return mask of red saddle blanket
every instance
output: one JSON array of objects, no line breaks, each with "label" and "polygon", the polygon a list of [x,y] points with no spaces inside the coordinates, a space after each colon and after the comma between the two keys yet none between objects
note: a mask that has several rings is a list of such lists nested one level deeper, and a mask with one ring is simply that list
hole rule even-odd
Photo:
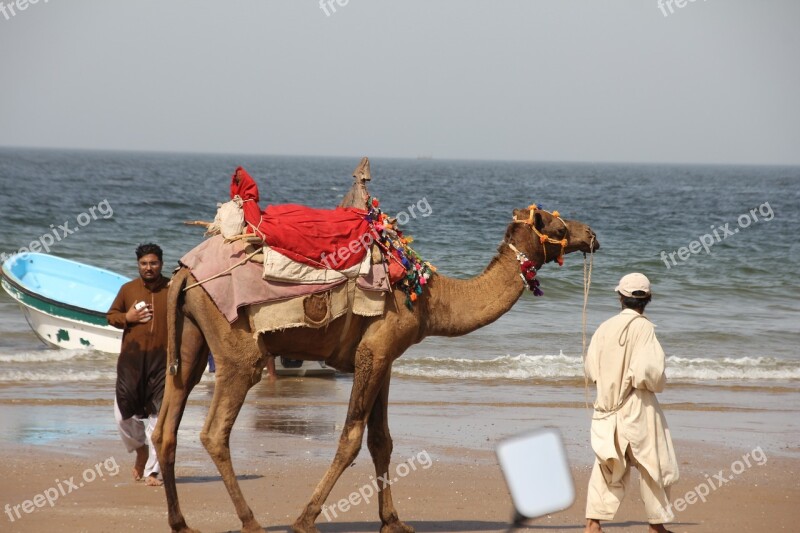
[{"label": "red saddle blanket", "polygon": [[366,211],[354,208],[317,209],[295,204],[269,205],[263,212],[256,230],[272,248],[293,260],[319,268],[330,268],[336,270],[342,270],[355,266],[363,260],[372,240],[369,234],[371,228],[366,219]]},{"label": "red saddle blanket", "polygon": [[262,212],[258,204],[260,197],[257,184],[244,168],[238,167],[232,177],[230,191],[231,198],[237,195],[244,199],[243,210],[249,231],[259,234],[272,248],[293,260],[319,268],[344,270],[361,263],[372,240],[369,235],[370,227],[365,218],[368,212],[354,208],[317,209],[295,204],[270,205]]}]

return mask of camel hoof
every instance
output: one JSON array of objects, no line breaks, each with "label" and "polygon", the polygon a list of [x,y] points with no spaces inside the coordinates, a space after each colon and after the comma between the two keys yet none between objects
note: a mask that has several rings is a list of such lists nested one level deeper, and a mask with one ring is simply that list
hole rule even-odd
[{"label": "camel hoof", "polygon": [[257,522],[254,523],[246,526],[242,526],[241,533],[264,533],[264,528]]},{"label": "camel hoof", "polygon": [[172,533],[201,533],[200,531],[187,526],[180,529],[174,529],[173,528]]},{"label": "camel hoof", "polygon": [[380,533],[414,533],[415,529],[401,521],[398,521],[388,524],[384,524],[381,528]]},{"label": "camel hoof", "polygon": [[296,533],[321,533],[313,522],[309,523],[298,518],[292,526],[291,532]]}]

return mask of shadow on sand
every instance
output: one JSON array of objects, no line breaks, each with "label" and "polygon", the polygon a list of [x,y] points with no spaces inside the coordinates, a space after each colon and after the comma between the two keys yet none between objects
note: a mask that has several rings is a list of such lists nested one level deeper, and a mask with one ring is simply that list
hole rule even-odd
[{"label": "shadow on sand", "polygon": [[[221,482],[222,480],[221,475],[210,475],[208,476],[181,476],[176,479],[176,484],[189,484],[198,483]],[[263,478],[262,475],[249,474],[247,475],[240,475],[236,477],[240,481],[251,480]]]},{"label": "shadow on sand", "polygon": [[[546,531],[550,530],[557,531],[571,530],[580,531],[584,530],[585,524],[565,525],[545,525],[527,524],[511,529],[511,523],[492,521],[449,520],[445,521],[405,522],[413,527],[417,533],[446,532],[477,532],[486,531],[501,532]],[[317,523],[319,530],[324,533],[349,533],[374,532],[379,530],[379,521],[367,522]],[[633,521],[625,522],[606,522],[602,525],[608,528],[641,527],[642,531],[646,531],[648,524],[645,522]],[[265,528],[265,532],[283,532],[290,531],[290,524],[280,526],[273,526]],[[673,522],[668,527],[680,527],[697,525],[696,523],[682,522]]]},{"label": "shadow on sand", "polygon": [[[417,533],[440,532],[456,532],[506,531],[510,525],[502,522],[478,521],[464,521],[452,520],[450,521],[430,521],[420,522],[410,521],[406,523],[414,528]],[[380,521],[372,521],[368,522],[349,522],[331,523],[317,522],[317,526],[322,533],[353,533],[368,532],[373,533],[380,530]],[[290,531],[290,525],[276,526],[264,528],[268,532],[283,532]]]},{"label": "shadow on sand", "polygon": [[[584,523],[572,525],[545,525],[527,524],[518,527],[512,531],[528,531],[567,530],[573,530],[580,531],[584,530],[585,525]],[[646,531],[648,526],[648,522],[634,521],[627,521],[625,522],[602,522],[601,526],[605,529],[634,527],[641,528],[642,531]],[[673,522],[665,525],[669,528],[680,526],[690,526],[697,525],[696,523],[682,522]]]}]

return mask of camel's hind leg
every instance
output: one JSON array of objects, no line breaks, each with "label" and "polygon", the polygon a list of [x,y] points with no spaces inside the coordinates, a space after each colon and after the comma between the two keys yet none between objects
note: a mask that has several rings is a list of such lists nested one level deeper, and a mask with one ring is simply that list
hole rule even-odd
[{"label": "camel's hind leg", "polygon": [[180,365],[178,374],[166,376],[165,390],[156,428],[151,438],[157,451],[159,463],[161,467],[168,507],[168,521],[173,532],[187,533],[195,531],[187,527],[179,505],[175,476],[175,464],[178,430],[190,392],[201,378],[206,366],[208,350],[204,337],[196,325],[187,318],[182,318],[180,326]]},{"label": "camel's hind leg", "polygon": [[[393,446],[388,423],[388,399],[391,374],[387,373],[384,383],[372,408],[368,421],[368,432],[367,443],[376,469],[376,479],[392,480],[388,474]],[[413,533],[414,529],[401,521],[399,519],[393,503],[390,486],[378,481],[379,512],[382,523],[381,533]]]},{"label": "camel's hind leg", "polygon": [[[241,521],[243,533],[263,532],[262,527],[255,518],[240,489],[231,461],[229,443],[231,430],[243,404],[248,390],[261,379],[262,364],[249,368],[242,366],[236,366],[232,359],[220,358],[217,363],[214,394],[205,425],[200,437],[202,442],[218,469]],[[266,359],[253,353],[253,358],[259,361]],[[246,360],[251,359],[237,354],[237,359]]]},{"label": "camel's hind leg", "polygon": [[384,377],[388,374],[390,367],[389,359],[382,357],[375,357],[371,349],[362,345],[357,349],[355,360],[355,370],[347,416],[334,460],[315,490],[310,501],[293,524],[292,529],[295,533],[315,533],[319,531],[313,523],[322,511],[322,505],[344,470],[351,464],[358,454],[362,444],[364,428],[376,397],[384,382]]}]

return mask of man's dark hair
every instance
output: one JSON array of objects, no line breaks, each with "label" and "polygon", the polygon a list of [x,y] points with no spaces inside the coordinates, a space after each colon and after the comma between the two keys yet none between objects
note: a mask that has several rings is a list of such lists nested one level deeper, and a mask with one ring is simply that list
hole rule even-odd
[{"label": "man's dark hair", "polygon": [[159,261],[163,262],[163,252],[161,248],[157,245],[152,243],[148,243],[139,245],[136,249],[136,254],[137,260],[141,258],[146,255],[153,254],[158,257]]},{"label": "man's dark hair", "polygon": [[648,295],[644,297],[628,297],[620,294],[622,304],[624,308],[632,309],[641,312],[643,312],[647,304],[651,301],[652,295]]}]

